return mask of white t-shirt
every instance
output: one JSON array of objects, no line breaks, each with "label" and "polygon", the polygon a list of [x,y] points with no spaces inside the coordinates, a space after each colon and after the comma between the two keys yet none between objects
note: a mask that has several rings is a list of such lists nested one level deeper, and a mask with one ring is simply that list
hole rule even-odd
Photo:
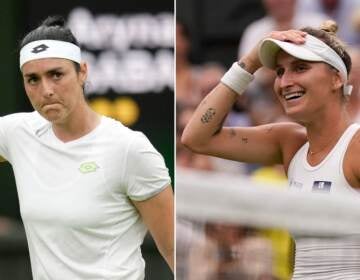
[{"label": "white t-shirt", "polygon": [[50,123],[40,116],[37,112],[13,114],[0,118],[0,154],[11,163],[15,175],[22,217],[26,231],[34,280],[119,279],[136,280],[144,278],[144,262],[139,248],[147,231],[131,200],[144,200],[157,194],[170,184],[170,179],[162,157],[142,133],[132,131],[116,121],[103,116],[101,122],[92,132],[76,140],[64,143],[55,136]]}]

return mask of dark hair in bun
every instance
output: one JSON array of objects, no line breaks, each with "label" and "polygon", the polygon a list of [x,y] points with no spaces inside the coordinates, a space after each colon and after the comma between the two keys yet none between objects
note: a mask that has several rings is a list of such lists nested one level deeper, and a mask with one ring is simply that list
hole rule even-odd
[{"label": "dark hair in bun", "polygon": [[22,40],[20,44],[20,49],[27,44],[34,41],[41,40],[56,40],[68,42],[72,43],[76,45],[79,45],[75,37],[69,28],[65,27],[65,19],[61,16],[49,16],[35,29],[29,32]]}]

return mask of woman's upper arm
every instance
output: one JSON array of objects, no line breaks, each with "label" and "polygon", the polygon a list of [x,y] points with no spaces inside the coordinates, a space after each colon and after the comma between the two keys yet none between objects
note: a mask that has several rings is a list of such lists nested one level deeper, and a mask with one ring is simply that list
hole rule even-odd
[{"label": "woman's upper arm", "polygon": [[346,151],[343,162],[343,169],[344,175],[347,181],[353,188],[360,189],[360,163],[359,159],[360,149],[360,132],[358,131],[354,136],[349,145]]},{"label": "woman's upper arm", "polygon": [[162,191],[156,195],[146,200],[142,201],[133,201],[133,203],[139,212],[143,220],[150,232],[160,252],[171,268],[173,269],[174,257],[174,205],[173,192],[171,186],[168,186]]},{"label": "woman's upper arm", "polygon": [[282,164],[286,156],[283,155],[284,151],[289,153],[289,147],[290,143],[296,135],[298,129],[299,130],[300,125],[293,123],[273,123],[275,124],[270,124],[253,127],[224,127],[220,132],[213,136],[211,140],[205,145],[199,148],[196,152],[202,153],[223,158],[244,162],[254,162],[264,164]]}]

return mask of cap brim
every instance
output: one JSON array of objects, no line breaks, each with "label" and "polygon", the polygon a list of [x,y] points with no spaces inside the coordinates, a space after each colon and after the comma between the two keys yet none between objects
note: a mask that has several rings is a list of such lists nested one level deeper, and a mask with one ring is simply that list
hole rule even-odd
[{"label": "cap brim", "polygon": [[277,60],[278,51],[282,50],[292,56],[302,60],[309,61],[323,61],[323,58],[306,48],[306,44],[297,45],[297,44],[277,40],[268,38],[263,40],[260,45],[259,50],[259,57],[261,64],[267,67],[274,69],[277,64],[276,60]]}]

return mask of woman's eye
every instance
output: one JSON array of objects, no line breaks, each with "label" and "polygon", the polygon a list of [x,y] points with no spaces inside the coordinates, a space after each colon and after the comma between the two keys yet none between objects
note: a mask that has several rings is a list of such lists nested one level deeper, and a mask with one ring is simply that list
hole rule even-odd
[{"label": "woman's eye", "polygon": [[38,79],[35,77],[30,77],[27,81],[28,83],[32,85],[36,83]]},{"label": "woman's eye", "polygon": [[307,69],[308,67],[305,65],[297,65],[295,68],[295,69],[297,72],[301,72]]},{"label": "woman's eye", "polygon": [[53,72],[53,78],[58,79],[60,79],[61,78],[63,74],[59,72],[55,72],[54,74]]},{"label": "woman's eye", "polygon": [[284,74],[284,68],[277,68],[276,70],[276,74],[279,78],[280,77]]}]

